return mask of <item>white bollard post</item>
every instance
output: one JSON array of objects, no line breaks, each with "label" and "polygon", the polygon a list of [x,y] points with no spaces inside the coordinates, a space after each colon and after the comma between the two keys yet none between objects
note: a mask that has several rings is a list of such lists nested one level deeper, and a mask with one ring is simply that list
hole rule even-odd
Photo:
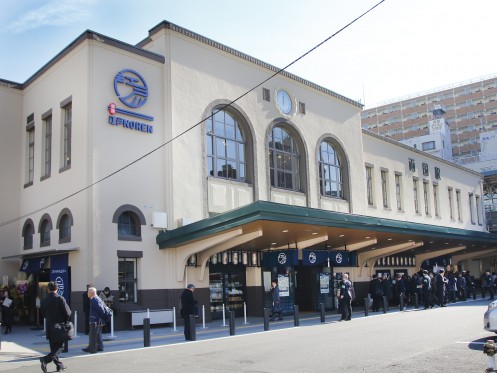
[{"label": "white bollard post", "polygon": [[150,319],[150,312],[148,308],[147,309],[147,318]]},{"label": "white bollard post", "polygon": [[225,304],[223,303],[222,313],[223,317],[223,325],[221,326],[226,326],[225,317]]},{"label": "white bollard post", "polygon": [[495,372],[496,370],[495,355],[497,351],[497,347],[494,342],[494,340],[487,340],[486,344],[483,347],[483,351],[487,356],[487,368],[484,372]]},{"label": "white bollard post", "polygon": [[246,325],[248,324],[247,319],[246,304],[246,302],[244,302],[244,323],[242,323]]},{"label": "white bollard post", "polygon": [[77,320],[78,322],[77,315],[77,311],[75,311],[74,314],[74,338],[78,337],[77,336],[77,327],[78,323]]},{"label": "white bollard post", "polygon": [[203,327],[201,328],[206,329],[205,322],[205,305],[202,305],[202,313]]},{"label": "white bollard post", "polygon": [[114,338],[115,338],[114,331],[114,315],[112,312],[111,319],[111,336],[109,337]]},{"label": "white bollard post", "polygon": [[173,331],[175,332],[177,331],[176,326],[176,316],[175,307],[173,307]]},{"label": "white bollard post", "polygon": [[43,329],[45,333],[46,331],[46,318],[44,318],[44,326]]}]

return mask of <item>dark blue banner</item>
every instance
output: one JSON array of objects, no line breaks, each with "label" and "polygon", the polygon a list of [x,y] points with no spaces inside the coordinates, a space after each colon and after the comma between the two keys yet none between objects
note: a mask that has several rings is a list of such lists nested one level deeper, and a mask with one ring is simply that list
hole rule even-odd
[{"label": "dark blue banner", "polygon": [[356,258],[357,255],[351,252],[347,251],[338,251],[308,250],[304,249],[302,252],[302,265],[320,265],[325,264],[327,265],[329,260],[330,266],[355,266],[357,261]]},{"label": "dark blue banner", "polygon": [[37,257],[39,258],[34,258],[24,259],[19,270],[21,272],[33,273],[37,273],[41,271],[44,267],[45,264],[47,260],[47,257]]},{"label": "dark blue banner", "polygon": [[293,266],[298,264],[298,255],[297,250],[286,250],[284,251],[264,252],[262,262],[264,267],[282,267]]},{"label": "dark blue banner", "polygon": [[55,255],[50,257],[50,281],[57,283],[58,287],[58,294],[62,296],[66,299],[67,303],[70,303],[70,291],[68,273],[68,254]]}]

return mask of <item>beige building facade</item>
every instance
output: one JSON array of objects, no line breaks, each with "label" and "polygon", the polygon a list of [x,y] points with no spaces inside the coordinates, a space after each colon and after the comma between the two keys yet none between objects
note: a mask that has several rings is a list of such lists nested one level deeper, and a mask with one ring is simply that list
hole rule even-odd
[{"label": "beige building facade", "polygon": [[129,326],[131,310],[178,308],[179,294],[188,283],[196,284],[196,296],[205,308],[207,319],[219,317],[220,304],[241,313],[245,305],[249,315],[262,315],[271,278],[281,280],[287,305],[301,303],[301,309],[315,310],[319,301],[333,307],[333,274],[349,272],[361,292],[376,269],[393,274],[396,268],[412,275],[423,260],[456,253],[467,255],[457,265],[475,270],[474,259],[495,251],[495,239],[487,232],[482,211],[482,175],[361,129],[361,105],[332,91],[285,72],[263,62],[173,24],[164,21],[149,31],[149,36],[135,47],[88,30],[23,84],[0,80],[2,175],[2,203],[1,216],[0,269],[4,282],[28,281],[33,289],[27,322],[33,320],[32,306],[44,283],[61,275],[73,308],[82,311],[81,297],[88,282],[101,289],[108,285],[115,294],[119,328]]}]

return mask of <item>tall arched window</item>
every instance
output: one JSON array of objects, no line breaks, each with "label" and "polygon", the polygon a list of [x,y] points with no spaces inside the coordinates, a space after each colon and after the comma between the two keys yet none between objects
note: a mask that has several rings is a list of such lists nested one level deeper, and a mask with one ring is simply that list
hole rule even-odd
[{"label": "tall arched window", "polygon": [[39,232],[40,234],[40,245],[41,247],[50,245],[50,238],[51,224],[49,220],[48,219],[44,219],[41,223]]},{"label": "tall arched window", "polygon": [[272,130],[269,137],[269,154],[270,170],[271,186],[279,188],[287,189],[296,191],[300,191],[299,155],[295,141],[289,132],[285,129],[276,125]]},{"label": "tall arched window", "polygon": [[323,141],[320,146],[319,170],[320,182],[320,189],[321,195],[337,198],[343,198],[343,178],[340,158],[335,149],[329,142]]},{"label": "tall arched window", "polygon": [[66,243],[71,241],[71,231],[73,224],[73,217],[71,212],[67,207],[61,210],[58,218],[56,227],[59,231],[59,243]]},{"label": "tall arched window", "polygon": [[207,121],[206,141],[207,143],[207,174],[211,176],[229,179],[244,182],[246,179],[246,174],[245,137],[236,119],[228,112],[214,110]]},{"label": "tall arched window", "polygon": [[23,242],[23,248],[24,250],[28,250],[33,248],[33,236],[35,231],[34,229],[34,225],[31,219],[29,219],[24,223],[23,232],[22,230]]}]

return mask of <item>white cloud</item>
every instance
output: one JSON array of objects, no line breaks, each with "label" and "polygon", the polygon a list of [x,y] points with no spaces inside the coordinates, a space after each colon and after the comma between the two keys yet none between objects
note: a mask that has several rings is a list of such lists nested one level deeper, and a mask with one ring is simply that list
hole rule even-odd
[{"label": "white cloud", "polygon": [[38,8],[30,11],[11,23],[7,27],[12,33],[21,33],[25,31],[38,28],[44,26],[62,26],[67,25],[89,18],[92,13],[92,6],[96,0],[51,0],[49,3]]}]

